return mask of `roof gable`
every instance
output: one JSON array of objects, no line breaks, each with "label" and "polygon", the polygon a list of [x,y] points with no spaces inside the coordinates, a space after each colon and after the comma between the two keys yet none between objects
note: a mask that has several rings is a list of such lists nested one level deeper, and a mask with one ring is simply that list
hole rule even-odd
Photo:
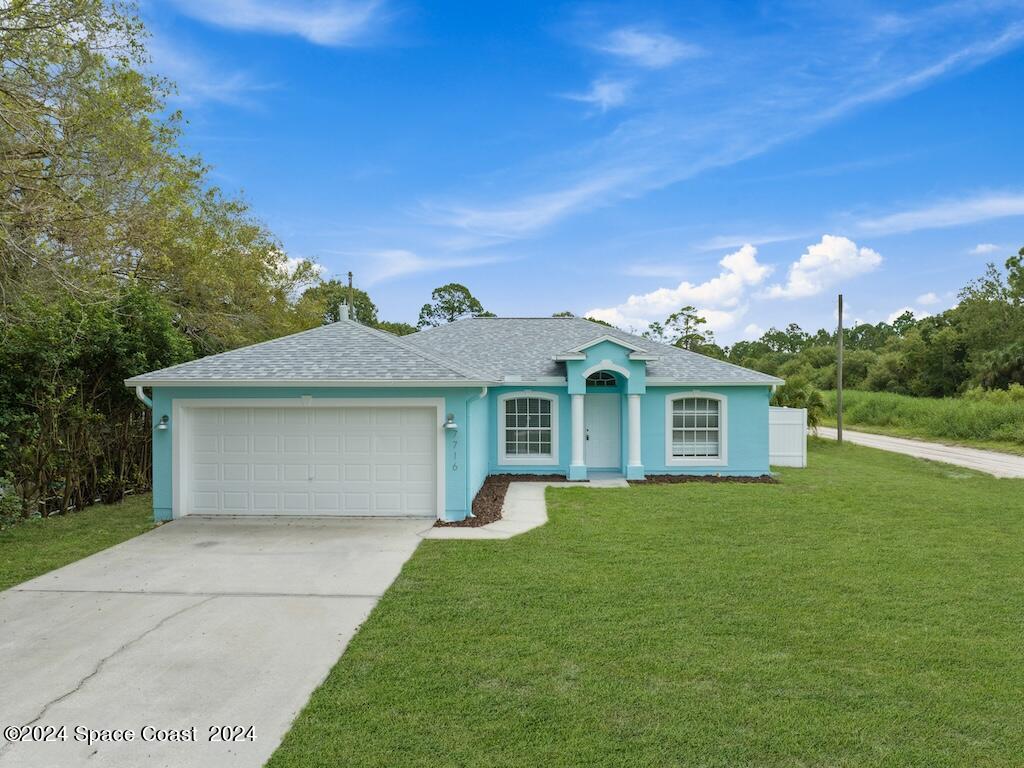
[{"label": "roof gable", "polygon": [[587,351],[599,344],[607,342],[629,350],[631,359],[656,359],[649,355],[648,350],[633,341],[607,334],[603,334],[593,339],[583,343],[563,353],[554,355],[556,360],[578,360],[585,359]]}]

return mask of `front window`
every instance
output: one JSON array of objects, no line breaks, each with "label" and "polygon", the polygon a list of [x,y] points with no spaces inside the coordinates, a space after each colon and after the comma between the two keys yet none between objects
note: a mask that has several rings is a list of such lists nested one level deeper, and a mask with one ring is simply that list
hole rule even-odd
[{"label": "front window", "polygon": [[706,397],[685,397],[672,400],[671,427],[671,457],[676,458],[721,458],[721,417],[719,400]]},{"label": "front window", "polygon": [[549,458],[553,456],[552,445],[552,400],[541,397],[513,397],[504,401],[504,452],[506,457],[542,457]]}]

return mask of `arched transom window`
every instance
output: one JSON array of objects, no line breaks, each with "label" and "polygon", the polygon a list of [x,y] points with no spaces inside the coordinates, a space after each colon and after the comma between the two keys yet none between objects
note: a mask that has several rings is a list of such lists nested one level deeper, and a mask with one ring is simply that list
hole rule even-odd
[{"label": "arched transom window", "polygon": [[670,464],[724,464],[726,460],[726,400],[722,396],[700,393],[670,396],[667,401],[667,452],[666,461]]},{"label": "arched transom window", "polygon": [[589,376],[586,380],[586,386],[599,388],[616,387],[617,381],[614,375],[605,371],[597,371]]}]

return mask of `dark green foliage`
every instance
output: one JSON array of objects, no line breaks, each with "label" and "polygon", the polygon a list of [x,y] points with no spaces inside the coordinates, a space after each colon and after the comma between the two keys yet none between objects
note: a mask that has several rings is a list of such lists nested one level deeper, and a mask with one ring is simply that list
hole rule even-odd
[{"label": "dark green foliage", "polygon": [[986,353],[979,357],[975,365],[978,380],[982,387],[993,389],[1004,389],[1013,384],[1024,384],[1024,339]]},{"label": "dark green foliage", "polygon": [[785,384],[778,387],[771,398],[771,405],[792,408],[803,408],[807,410],[807,427],[816,430],[827,411],[826,405],[822,392],[818,389],[806,378],[800,375],[796,375],[787,379]]},{"label": "dark green foliage", "polygon": [[83,507],[98,499],[109,501],[120,499],[126,491],[149,488],[150,442],[149,412],[122,383],[128,377],[190,359],[194,354],[189,340],[175,327],[171,315],[161,301],[141,287],[127,287],[115,301],[83,305],[64,294],[44,300],[23,295],[17,315],[33,317],[32,322],[21,322],[5,327],[0,355],[0,463],[11,476],[13,488],[22,501],[23,513],[44,515]]},{"label": "dark green foliage", "polygon": [[[924,397],[947,397],[959,394],[975,384],[988,388],[1004,388],[1012,382],[1024,382],[1024,248],[1021,255],[1009,258],[1003,271],[990,264],[983,275],[961,290],[958,305],[937,315],[918,319],[906,311],[890,323],[862,324],[844,330],[844,386]],[[833,389],[836,385],[836,332],[822,329],[810,335],[793,323],[782,330],[771,328],[756,341],[741,341],[726,350],[726,359],[734,363],[784,377],[800,375],[820,389]]]},{"label": "dark green foliage", "polygon": [[414,326],[408,323],[401,322],[381,321],[375,326],[379,329],[388,332],[397,336],[402,336],[416,333],[418,329]]},{"label": "dark green foliage", "polygon": [[[309,287],[303,292],[298,306],[308,305],[311,312],[321,315],[323,324],[338,322],[341,318],[340,304],[349,305],[349,290],[347,285],[337,280],[332,279]],[[374,327],[378,325],[377,307],[366,292],[357,288],[352,288],[354,312],[350,317],[361,324]]]},{"label": "dark green foliage", "polygon": [[479,300],[475,298],[465,286],[457,283],[449,283],[433,290],[431,294],[432,303],[424,304],[420,311],[418,323],[418,327],[436,326],[452,322],[462,317],[475,316],[494,317],[493,313],[485,311]]}]

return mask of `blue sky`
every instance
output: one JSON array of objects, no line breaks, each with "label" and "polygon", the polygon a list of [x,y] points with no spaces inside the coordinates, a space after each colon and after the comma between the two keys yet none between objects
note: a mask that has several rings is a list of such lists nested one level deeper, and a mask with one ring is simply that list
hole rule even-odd
[{"label": "blue sky", "polygon": [[796,321],[808,329],[833,324],[835,294],[842,289],[852,318],[877,323],[908,307],[920,314],[947,309],[961,285],[1024,244],[1024,3],[964,2],[890,6],[874,3],[468,3],[336,0],[167,0],[143,4],[155,70],[178,83],[174,104],[188,119],[184,144],[211,164],[214,183],[244,195],[293,257],[318,260],[328,277],[352,270],[389,320],[413,321],[433,287],[453,280],[467,284],[487,308],[501,315],[546,315],[566,309],[638,329],[688,303],[701,308],[721,342],[755,337],[770,326]]}]

